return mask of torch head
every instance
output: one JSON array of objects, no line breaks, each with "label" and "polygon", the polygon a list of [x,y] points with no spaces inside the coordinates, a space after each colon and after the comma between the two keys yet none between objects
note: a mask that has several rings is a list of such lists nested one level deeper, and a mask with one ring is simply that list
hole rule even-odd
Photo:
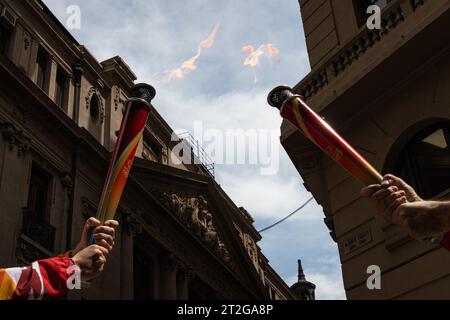
[{"label": "torch head", "polygon": [[144,100],[151,105],[151,101],[155,98],[156,94],[156,91],[154,87],[148,84],[142,83],[138,84],[136,84],[133,88],[131,93],[131,97],[135,98],[139,98]]},{"label": "torch head", "polygon": [[289,99],[295,96],[290,87],[286,86],[279,86],[271,91],[268,96],[268,102],[271,106],[276,108],[280,110],[285,102]]}]

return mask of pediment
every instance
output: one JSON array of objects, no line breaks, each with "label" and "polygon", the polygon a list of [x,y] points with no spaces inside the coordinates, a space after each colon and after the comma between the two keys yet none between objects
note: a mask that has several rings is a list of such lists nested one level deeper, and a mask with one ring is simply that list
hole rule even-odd
[{"label": "pediment", "polygon": [[164,166],[143,160],[137,159],[131,174],[154,198],[163,207],[198,241],[204,245],[208,251],[229,268],[231,272],[260,298],[265,298],[264,286],[256,268],[233,221],[233,211],[240,213],[240,209],[231,202],[229,198],[223,196],[223,191],[218,191],[219,186],[212,178],[207,176]]}]

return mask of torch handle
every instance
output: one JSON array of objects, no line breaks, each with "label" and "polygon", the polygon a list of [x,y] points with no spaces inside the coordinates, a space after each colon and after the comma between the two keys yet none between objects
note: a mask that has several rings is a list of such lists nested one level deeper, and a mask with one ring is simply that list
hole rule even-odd
[{"label": "torch handle", "polygon": [[284,103],[281,109],[281,113],[282,117],[288,120],[294,125],[310,140],[342,167],[346,170],[362,184],[366,186],[373,184],[380,184],[383,180],[383,176],[345,140],[326,122],[297,96],[293,96]]}]

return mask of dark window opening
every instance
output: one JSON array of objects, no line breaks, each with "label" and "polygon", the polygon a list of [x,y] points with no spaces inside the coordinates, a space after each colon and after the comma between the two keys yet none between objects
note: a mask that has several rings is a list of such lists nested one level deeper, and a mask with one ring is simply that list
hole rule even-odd
[{"label": "dark window opening", "polygon": [[6,53],[9,42],[10,34],[10,30],[1,24],[0,25],[0,52],[1,54],[5,54]]},{"label": "dark window opening", "polygon": [[60,108],[64,108],[64,100],[66,96],[66,76],[62,73],[59,71],[57,72],[56,83],[55,102]]},{"label": "dark window opening", "polygon": [[48,221],[49,219],[48,205],[50,184],[50,178],[48,174],[35,164],[32,164],[32,171],[30,181],[30,186],[28,200],[28,208],[29,212],[39,219],[43,221]]},{"label": "dark window opening", "polygon": [[23,209],[22,233],[38,243],[39,244],[46,249],[52,252],[54,249],[54,243],[56,230],[50,223],[50,208],[49,204],[50,196],[51,176],[33,162],[30,182],[30,186],[28,198],[28,207]]},{"label": "dark window opening", "polygon": [[38,51],[37,62],[37,78],[36,83],[43,91],[44,89],[45,83],[47,79],[47,76],[46,71],[47,73],[48,58],[46,54],[41,50]]},{"label": "dark window opening", "polygon": [[368,7],[372,5],[378,5],[382,11],[386,6],[387,6],[390,1],[391,0],[353,0],[353,3],[355,11],[358,27],[361,27],[367,23],[367,19],[371,16],[367,12]]},{"label": "dark window opening", "polygon": [[403,150],[396,164],[394,174],[401,177],[411,185],[418,193],[422,197],[427,199],[432,198],[450,188],[450,122],[436,124],[421,131],[409,142]]},{"label": "dark window opening", "polygon": [[100,104],[99,97],[96,95],[98,94],[94,94],[91,99],[90,104],[90,115],[93,122],[95,123],[97,122],[99,118],[100,108]]},{"label": "dark window opening", "polygon": [[153,264],[151,259],[144,251],[137,247],[134,247],[133,260],[133,266],[134,288],[134,300],[154,300],[153,287]]}]

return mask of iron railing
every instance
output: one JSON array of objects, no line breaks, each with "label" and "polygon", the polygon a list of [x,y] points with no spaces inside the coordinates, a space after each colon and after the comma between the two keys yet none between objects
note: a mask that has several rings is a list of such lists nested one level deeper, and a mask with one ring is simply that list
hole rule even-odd
[{"label": "iron railing", "polygon": [[215,175],[215,164],[211,158],[206,152],[197,140],[188,132],[184,132],[177,135],[183,142],[187,143],[191,150],[194,156],[193,163],[203,166],[207,171],[214,179]]}]

